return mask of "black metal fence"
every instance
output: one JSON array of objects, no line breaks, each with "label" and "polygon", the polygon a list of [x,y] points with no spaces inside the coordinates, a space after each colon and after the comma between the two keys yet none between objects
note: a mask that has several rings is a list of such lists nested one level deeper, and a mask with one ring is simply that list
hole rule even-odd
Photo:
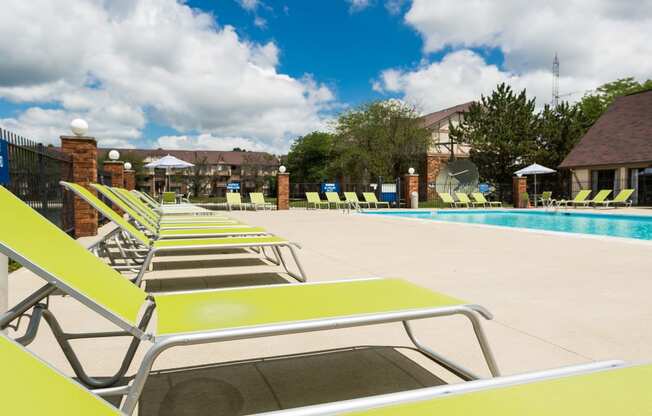
[{"label": "black metal fence", "polygon": [[68,233],[72,233],[74,229],[74,207],[72,197],[68,192],[64,192],[59,181],[72,179],[72,157],[55,149],[0,128],[0,139],[8,142],[8,151],[10,183],[5,187],[53,223]]},{"label": "black metal fence", "polygon": [[[98,170],[98,177],[97,179],[99,184],[108,186],[112,186],[112,173],[108,171]],[[99,217],[98,218],[98,224],[103,225],[111,221],[100,213],[98,213]],[[109,206],[112,206],[112,203],[106,198],[102,194],[98,193],[99,199]]]}]

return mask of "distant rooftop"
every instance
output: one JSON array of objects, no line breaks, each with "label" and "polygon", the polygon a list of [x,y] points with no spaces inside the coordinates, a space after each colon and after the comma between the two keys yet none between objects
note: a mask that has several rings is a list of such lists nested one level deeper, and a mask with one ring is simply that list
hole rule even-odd
[{"label": "distant rooftop", "polygon": [[645,162],[652,162],[652,90],[649,90],[616,98],[606,111],[581,139],[561,164],[559,168],[573,168],[606,165],[618,165]]},{"label": "distant rooftop", "polygon": [[[277,166],[279,162],[278,158],[271,154],[265,152],[243,151],[225,151],[203,150],[187,150],[165,149],[116,149],[123,155],[132,155],[139,158],[146,158],[157,159],[165,156],[169,154],[179,159],[193,163],[201,161],[205,158],[208,164],[241,165],[249,163],[254,163],[272,166]],[[99,148],[97,154],[101,157],[106,157],[106,154],[114,148]]]},{"label": "distant rooftop", "polygon": [[462,112],[466,112],[474,101],[471,101],[431,113],[423,116],[423,122],[425,127],[429,127],[449,117],[454,114]]}]

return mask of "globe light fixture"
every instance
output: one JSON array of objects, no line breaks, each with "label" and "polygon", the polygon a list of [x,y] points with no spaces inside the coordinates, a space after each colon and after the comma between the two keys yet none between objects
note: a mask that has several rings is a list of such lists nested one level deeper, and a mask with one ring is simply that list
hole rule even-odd
[{"label": "globe light fixture", "polygon": [[279,168],[279,172],[281,173],[285,173],[287,169],[286,168],[284,165],[281,165]]},{"label": "globe light fixture", "polygon": [[412,167],[411,166],[408,170],[408,172],[411,176],[412,175],[415,173],[415,169]]},{"label": "globe light fixture", "polygon": [[119,152],[116,150],[111,150],[108,154],[109,159],[110,159],[114,161],[118,160],[120,156]]},{"label": "globe light fixture", "polygon": [[132,166],[130,162],[126,162],[124,165],[125,170],[131,170]]},{"label": "globe light fixture", "polygon": [[74,119],[70,124],[71,131],[72,131],[74,135],[79,136],[83,136],[87,133],[88,129],[88,125],[86,121],[78,118],[79,119]]}]

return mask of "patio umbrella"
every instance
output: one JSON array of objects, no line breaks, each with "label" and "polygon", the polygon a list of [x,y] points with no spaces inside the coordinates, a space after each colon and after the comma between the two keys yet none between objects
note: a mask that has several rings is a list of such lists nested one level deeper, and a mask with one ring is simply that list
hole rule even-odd
[{"label": "patio umbrella", "polygon": [[149,163],[144,166],[150,168],[161,168],[166,169],[166,185],[165,187],[167,191],[169,179],[168,181],[169,170],[175,168],[180,169],[192,167],[194,166],[194,164],[181,160],[173,156],[168,154],[160,159]]},{"label": "patio umbrella", "polygon": [[535,163],[527,167],[519,170],[514,173],[518,176],[529,175],[534,175],[534,190],[535,208],[537,205],[537,186],[536,175],[541,174],[545,174],[554,173],[557,171]]}]

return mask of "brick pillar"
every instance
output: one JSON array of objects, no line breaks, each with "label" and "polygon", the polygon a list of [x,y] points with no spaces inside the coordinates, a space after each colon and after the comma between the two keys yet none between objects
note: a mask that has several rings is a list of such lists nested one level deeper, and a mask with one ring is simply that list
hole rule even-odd
[{"label": "brick pillar", "polygon": [[405,185],[405,193],[404,198],[406,202],[406,206],[409,208],[418,208],[411,206],[411,196],[412,192],[419,192],[419,174],[406,174],[403,178]]},{"label": "brick pillar", "polygon": [[[60,136],[62,152],[72,155],[73,167],[72,181],[83,186],[96,195],[98,193],[88,185],[92,182],[97,182],[97,141],[92,137]],[[79,197],[74,197],[74,226],[76,238],[97,235],[98,223],[98,216],[97,211]]]},{"label": "brick pillar", "polygon": [[124,188],[128,190],[134,190],[136,185],[135,171],[133,170],[125,170],[124,173]]},{"label": "brick pillar", "polygon": [[[104,171],[111,173],[111,186],[115,187],[124,188],[124,161],[120,161],[106,160],[103,164]],[[125,213],[116,206],[116,205],[112,205],[112,209],[122,216]]]},{"label": "brick pillar", "polygon": [[278,172],[277,175],[277,210],[289,210],[289,187],[290,177],[289,173],[282,173]]},{"label": "brick pillar", "polygon": [[527,192],[527,179],[524,175],[523,177],[513,177],[513,200],[514,208],[528,208],[528,202],[521,202],[521,194]]},{"label": "brick pillar", "polygon": [[436,190],[434,186],[432,188],[430,185],[435,183],[442,166],[442,157],[438,155],[427,155],[426,158],[425,186],[427,190],[427,200],[434,200],[436,197]]}]

